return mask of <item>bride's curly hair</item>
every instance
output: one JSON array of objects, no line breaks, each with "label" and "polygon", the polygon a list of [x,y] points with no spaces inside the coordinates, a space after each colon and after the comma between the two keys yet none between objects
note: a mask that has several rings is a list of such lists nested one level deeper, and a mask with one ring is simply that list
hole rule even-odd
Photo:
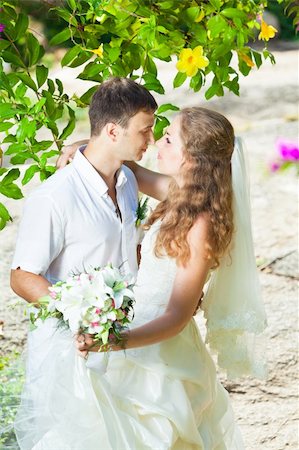
[{"label": "bride's curly hair", "polygon": [[234,147],[234,131],[230,122],[223,115],[208,109],[197,107],[182,109],[179,114],[181,121],[181,137],[184,145],[185,161],[182,166],[183,186],[178,186],[175,180],[171,182],[167,198],[158,205],[149,218],[146,229],[159,219],[163,219],[155,244],[155,252],[156,256],[168,255],[176,259],[178,264],[185,265],[190,257],[190,249],[187,239],[187,234],[199,216],[203,214],[207,215],[209,222],[209,238],[206,244],[207,252],[206,257],[213,260],[213,267],[217,267],[220,259],[229,245],[232,238],[233,230],[231,158]]}]

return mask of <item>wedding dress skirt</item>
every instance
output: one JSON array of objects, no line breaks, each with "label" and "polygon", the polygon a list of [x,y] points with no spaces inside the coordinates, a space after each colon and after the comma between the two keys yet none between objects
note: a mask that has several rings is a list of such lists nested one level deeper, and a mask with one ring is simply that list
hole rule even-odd
[{"label": "wedding dress skirt", "polygon": [[[105,374],[88,368],[85,360],[77,356],[72,336],[68,330],[57,329],[55,319],[50,319],[36,330],[29,333],[26,383],[15,423],[15,429],[19,445],[22,450],[240,450],[244,448],[240,434],[234,420],[227,392],[217,380],[215,365],[202,340],[193,318],[180,334],[161,343],[140,348],[110,353]],[[141,264],[135,290],[136,294],[135,315],[132,327],[139,326],[161,315],[169,300],[176,271],[175,262],[169,258],[156,258],[153,253],[154,240],[159,224],[155,224],[147,233],[143,243]],[[92,358],[99,358],[100,363],[103,358],[103,354],[93,354]]]}]

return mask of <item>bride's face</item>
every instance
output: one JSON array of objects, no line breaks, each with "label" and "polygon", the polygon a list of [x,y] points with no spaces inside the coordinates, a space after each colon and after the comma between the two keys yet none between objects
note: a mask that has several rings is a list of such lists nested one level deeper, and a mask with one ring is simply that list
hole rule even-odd
[{"label": "bride's face", "polygon": [[159,171],[164,174],[175,177],[179,175],[182,164],[184,161],[183,146],[183,142],[180,135],[180,125],[181,120],[178,114],[167,129],[164,135],[160,140],[155,143],[158,148],[158,155],[157,155]]}]

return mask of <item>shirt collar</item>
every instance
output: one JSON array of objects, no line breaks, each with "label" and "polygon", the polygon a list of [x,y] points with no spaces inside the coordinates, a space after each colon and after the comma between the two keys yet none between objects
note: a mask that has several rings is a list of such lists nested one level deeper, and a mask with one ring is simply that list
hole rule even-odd
[{"label": "shirt collar", "polygon": [[[100,175],[85,156],[84,156],[83,152],[86,146],[84,145],[79,147],[74,156],[73,163],[75,167],[79,174],[83,176],[94,189],[102,196],[108,192],[108,186]],[[116,188],[122,187],[126,183],[127,179],[123,168],[120,168],[117,172]]]}]

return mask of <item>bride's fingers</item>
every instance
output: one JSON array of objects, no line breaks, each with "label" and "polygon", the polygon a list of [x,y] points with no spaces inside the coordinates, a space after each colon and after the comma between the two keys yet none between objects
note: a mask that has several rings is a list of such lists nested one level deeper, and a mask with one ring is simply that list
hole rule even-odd
[{"label": "bride's fingers", "polygon": [[73,159],[66,154],[64,153],[60,155],[56,162],[56,165],[57,169],[61,169],[65,167],[68,163],[72,161],[72,160]]},{"label": "bride's fingers", "polygon": [[84,337],[85,342],[87,346],[95,345],[94,344],[94,342],[92,337],[90,336],[92,335],[89,335],[85,334]]},{"label": "bride's fingers", "polygon": [[77,350],[78,355],[82,358],[85,359],[89,358],[88,357],[88,351],[86,350],[83,351]]}]

